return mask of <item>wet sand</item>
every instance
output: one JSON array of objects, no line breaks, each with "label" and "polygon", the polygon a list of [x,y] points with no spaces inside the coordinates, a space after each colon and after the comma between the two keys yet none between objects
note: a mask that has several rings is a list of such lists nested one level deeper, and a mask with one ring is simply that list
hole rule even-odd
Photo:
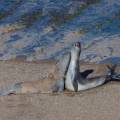
[{"label": "wet sand", "polygon": [[79,119],[88,120],[114,120],[112,119],[119,120],[120,118],[119,112],[120,110],[120,101],[119,103],[120,96],[119,91],[120,93],[120,85],[114,84],[110,84],[103,87],[92,90],[86,92],[80,93],[79,94],[74,96],[60,95],[53,96],[45,94],[41,94],[21,95],[14,95],[10,96],[0,97],[0,105],[1,109],[0,110],[0,116],[1,120],[34,120],[61,120],[81,120]]},{"label": "wet sand", "polygon": [[[88,120],[114,120],[112,119],[119,120],[120,118],[120,113],[119,115],[120,107],[120,101],[119,103],[120,95],[120,83],[116,82],[111,82],[106,85],[90,90],[82,92],[76,94],[72,93],[54,94],[27,94],[17,95],[1,96],[0,99],[0,120],[57,120],[81,120],[79,119]],[[6,61],[0,61],[0,89],[4,87],[8,86],[20,81],[32,80],[36,80],[41,79],[45,77],[47,77],[46,70],[48,74],[52,70],[51,67],[55,63],[51,63],[35,62],[20,62],[10,61],[4,62]]]}]

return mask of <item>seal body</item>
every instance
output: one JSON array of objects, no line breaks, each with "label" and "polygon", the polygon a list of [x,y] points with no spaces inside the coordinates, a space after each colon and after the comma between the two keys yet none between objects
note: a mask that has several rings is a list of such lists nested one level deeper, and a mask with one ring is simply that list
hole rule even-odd
[{"label": "seal body", "polygon": [[79,64],[77,64],[77,61],[74,61],[71,55],[71,60],[66,76],[65,84],[66,88],[65,86],[66,89],[74,91],[74,87],[73,84],[77,84],[75,86],[77,87],[78,82],[76,81],[78,77],[79,73]]},{"label": "seal body", "polygon": [[120,75],[116,73],[112,72],[115,70],[113,66],[113,71],[110,67],[109,69],[111,69],[110,72],[111,70],[111,74],[109,73],[104,74],[106,75],[99,76],[95,76],[90,78],[88,77],[89,78],[82,76],[82,75],[80,71],[81,64],[79,67],[79,59],[81,51],[81,46],[79,42],[75,44],[71,50],[71,58],[70,62],[66,75],[65,84],[65,88],[71,91],[77,91],[75,92],[85,90],[97,87],[98,86],[105,84],[105,83],[114,79],[117,79],[115,80],[120,81],[120,77],[119,77]]}]

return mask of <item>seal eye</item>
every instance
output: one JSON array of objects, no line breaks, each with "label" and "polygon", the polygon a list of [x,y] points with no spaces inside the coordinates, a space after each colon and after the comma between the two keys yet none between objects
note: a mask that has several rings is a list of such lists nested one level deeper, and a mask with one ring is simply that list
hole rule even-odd
[{"label": "seal eye", "polygon": [[79,47],[80,49],[81,45],[80,42],[76,42],[75,45],[75,47]]}]

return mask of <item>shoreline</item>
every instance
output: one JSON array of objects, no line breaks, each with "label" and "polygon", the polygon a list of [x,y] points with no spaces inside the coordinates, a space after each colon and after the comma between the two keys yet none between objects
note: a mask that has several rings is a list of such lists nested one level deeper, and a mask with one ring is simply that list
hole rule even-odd
[{"label": "shoreline", "polygon": [[[77,120],[81,119],[88,120],[105,120],[107,119],[112,120],[115,118],[117,119],[115,120],[119,120],[120,116],[119,117],[118,111],[120,111],[120,102],[118,101],[120,98],[120,83],[116,82],[112,82],[105,85],[89,90],[77,93],[70,92],[61,94],[29,94],[21,94],[17,95],[1,96],[0,99],[0,116],[1,120],[33,120],[57,120],[55,119],[60,120]],[[36,80],[41,79],[48,75],[52,70],[52,67],[54,63],[54,61],[50,62],[46,61],[33,62],[15,61],[11,60],[13,61],[0,61],[0,89],[4,89],[7,87],[12,85],[17,82],[21,81],[25,81]],[[88,64],[88,68],[92,65],[90,64],[92,63]],[[82,67],[81,67],[82,70],[86,68]],[[103,72],[101,69],[101,73]]]}]

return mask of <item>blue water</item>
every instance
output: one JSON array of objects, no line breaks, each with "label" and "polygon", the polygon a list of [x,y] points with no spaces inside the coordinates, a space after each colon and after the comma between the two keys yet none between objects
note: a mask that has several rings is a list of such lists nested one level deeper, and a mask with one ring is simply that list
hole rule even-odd
[{"label": "blue water", "polygon": [[120,66],[120,57],[110,57],[108,58],[103,60],[98,63],[105,63],[103,64],[110,63],[115,64]]},{"label": "blue water", "polygon": [[[16,56],[25,55],[23,56],[29,57],[34,60],[38,59],[51,58],[55,57],[60,54],[68,50],[75,41],[81,41],[83,45],[89,44],[99,37],[103,37],[103,39],[112,36],[120,34],[120,0],[0,0],[0,34],[3,39],[0,39],[1,42],[0,47],[0,59],[10,59]],[[6,33],[3,32],[2,29],[9,25],[10,26],[18,23],[20,27],[20,25],[24,25],[25,27],[18,29],[13,30],[12,32]],[[70,33],[74,33],[76,30],[79,34],[83,34],[78,37],[74,37],[73,40],[65,42],[66,35]],[[36,54],[36,48],[42,49],[41,48],[45,49],[45,54]],[[53,49],[56,44],[65,47],[58,48],[53,50]]]}]

